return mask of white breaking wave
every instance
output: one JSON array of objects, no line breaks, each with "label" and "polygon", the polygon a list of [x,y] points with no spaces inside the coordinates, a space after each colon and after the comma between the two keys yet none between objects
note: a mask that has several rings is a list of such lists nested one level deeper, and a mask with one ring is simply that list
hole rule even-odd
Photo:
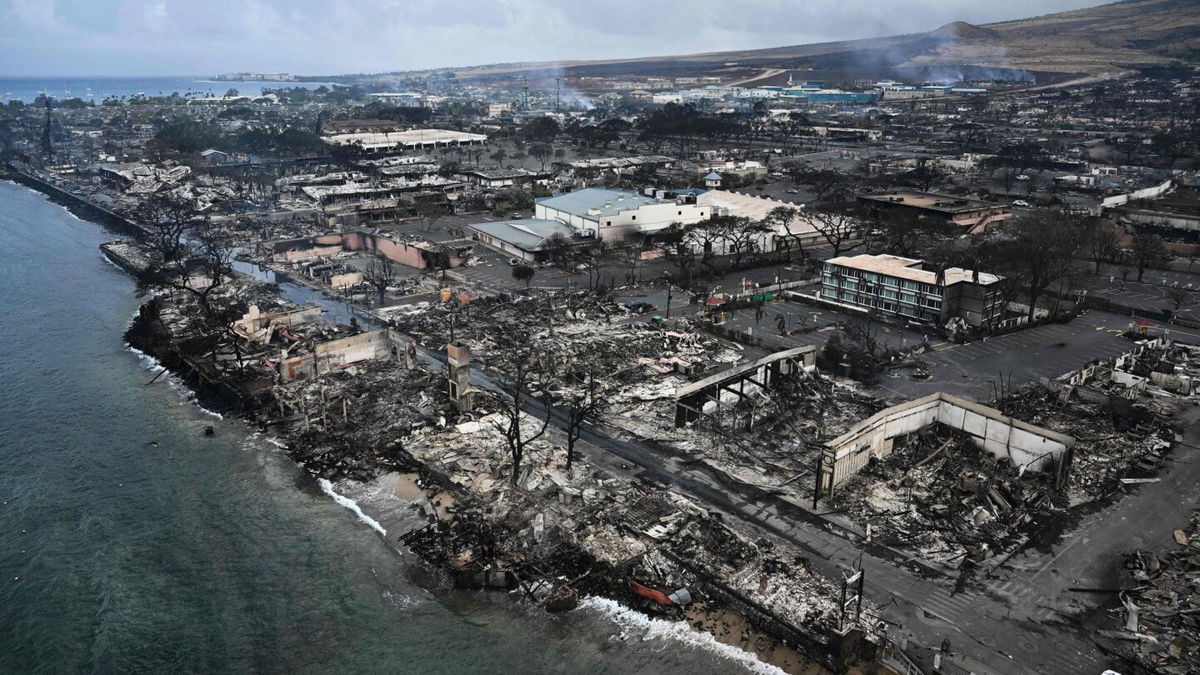
[{"label": "white breaking wave", "polygon": [[694,630],[686,621],[670,621],[652,618],[607,598],[588,596],[581,601],[579,606],[601,613],[622,628],[621,637],[640,637],[641,641],[660,640],[675,640],[714,653],[751,671],[763,675],[786,675],[779,667],[759,661],[752,653],[720,642],[711,634]]},{"label": "white breaking wave", "polygon": [[69,207],[59,204],[57,204],[65,213],[73,219],[83,222],[88,222],[74,214]]},{"label": "white breaking wave", "polygon": [[219,413],[206,408],[199,403],[195,391],[172,373],[167,377],[168,385],[178,393],[182,399],[179,405],[191,404],[200,411],[221,420],[225,419],[223,415]]},{"label": "white breaking wave", "polygon": [[[186,403],[190,403],[204,413],[223,420],[224,416],[201,405],[196,401],[195,393],[171,373],[166,376],[167,381],[171,387],[177,391]],[[156,358],[126,343],[126,349],[137,357],[144,367],[157,370],[166,368]]]},{"label": "white breaking wave", "polygon": [[318,483],[324,493],[328,495],[333,501],[355,513],[357,517],[382,535],[386,536],[387,532],[379,522],[368,516],[363,512],[355,501],[337,493],[333,488],[332,483],[328,480],[323,478],[318,480]]},{"label": "white breaking wave", "polygon": [[132,346],[127,344],[126,349],[136,356],[143,364],[146,368],[163,368],[162,364],[154,357]]},{"label": "white breaking wave", "polygon": [[[127,270],[126,270],[109,258],[110,257],[102,252],[101,251],[100,256],[104,261],[118,270],[124,274],[128,274]],[[136,317],[136,311],[135,314]]]},{"label": "white breaking wave", "polygon": [[214,411],[208,409],[197,403],[195,403],[196,407],[202,412],[222,420],[224,419],[223,415]]}]

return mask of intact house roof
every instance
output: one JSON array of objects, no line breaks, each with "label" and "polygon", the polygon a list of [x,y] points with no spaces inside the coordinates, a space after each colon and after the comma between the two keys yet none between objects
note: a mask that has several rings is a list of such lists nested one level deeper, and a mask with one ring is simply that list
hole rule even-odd
[{"label": "intact house roof", "polygon": [[549,208],[583,217],[612,216],[624,211],[635,210],[642,206],[669,203],[663,200],[645,196],[631,190],[623,190],[599,188],[587,188],[551,197],[538,199],[537,203]]},{"label": "intact house roof", "polygon": [[[860,254],[853,256],[843,256],[826,260],[830,264],[909,280],[937,286],[937,272],[922,269],[922,260],[890,255],[878,255]],[[981,285],[990,285],[998,282],[1003,278],[991,273],[978,272],[977,281],[973,271],[951,266],[943,271],[943,285],[947,286],[961,282],[972,282]]]},{"label": "intact house roof", "polygon": [[560,234],[569,239],[572,237],[574,230],[569,226],[554,220],[529,219],[478,223],[469,225],[468,227],[522,250],[531,252],[540,250],[547,240],[555,234]]}]

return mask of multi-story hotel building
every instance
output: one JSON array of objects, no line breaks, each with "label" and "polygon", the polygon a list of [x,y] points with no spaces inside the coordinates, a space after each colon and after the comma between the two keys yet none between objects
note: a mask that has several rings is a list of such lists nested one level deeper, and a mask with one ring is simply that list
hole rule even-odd
[{"label": "multi-story hotel building", "polygon": [[863,255],[835,257],[825,262],[822,277],[821,298],[867,309],[878,314],[920,323],[943,324],[956,317],[973,327],[992,325],[1001,316],[1003,309],[999,276],[955,267],[938,272],[924,269],[921,260],[889,255]]}]

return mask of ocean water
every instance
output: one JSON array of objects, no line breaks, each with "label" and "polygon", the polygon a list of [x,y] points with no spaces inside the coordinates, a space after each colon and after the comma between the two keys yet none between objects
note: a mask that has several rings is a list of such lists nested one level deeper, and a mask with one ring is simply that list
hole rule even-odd
[{"label": "ocean water", "polygon": [[333,83],[311,82],[250,82],[216,81],[202,77],[47,77],[0,77],[0,104],[14,99],[32,103],[42,92],[58,99],[77,98],[98,103],[109,97],[127,97],[140,94],[148,96],[169,95],[176,92],[183,96],[197,96],[222,95],[232,88],[244,95],[259,95],[265,89],[274,89],[284,87],[304,87],[314,89],[322,85],[329,86]]},{"label": "ocean water", "polygon": [[[168,377],[148,385],[156,366],[124,346],[121,335],[138,305],[130,278],[102,258],[96,245],[114,236],[17,185],[0,180],[0,240],[5,248],[0,278],[0,561],[0,672],[187,672],[620,673],[773,672],[769,668],[680,624],[646,619],[605,600],[590,600],[574,612],[555,617],[508,594],[448,590],[410,554],[394,550],[379,533],[308,478],[274,446],[237,420],[221,419],[201,409]],[[215,437],[201,433],[213,424]]]}]

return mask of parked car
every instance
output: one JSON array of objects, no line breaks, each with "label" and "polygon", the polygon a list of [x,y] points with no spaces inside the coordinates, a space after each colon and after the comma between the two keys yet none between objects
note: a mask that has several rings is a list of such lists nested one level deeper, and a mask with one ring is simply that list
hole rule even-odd
[{"label": "parked car", "polygon": [[637,313],[646,313],[655,311],[656,307],[652,304],[644,301],[632,301],[625,304],[626,308]]},{"label": "parked car", "polygon": [[1015,200],[1012,205],[1014,206],[1025,208],[1030,208],[1031,204],[1024,200]]},{"label": "parked car", "polygon": [[512,266],[520,266],[525,264],[524,260],[517,258],[509,258],[507,262]]}]

